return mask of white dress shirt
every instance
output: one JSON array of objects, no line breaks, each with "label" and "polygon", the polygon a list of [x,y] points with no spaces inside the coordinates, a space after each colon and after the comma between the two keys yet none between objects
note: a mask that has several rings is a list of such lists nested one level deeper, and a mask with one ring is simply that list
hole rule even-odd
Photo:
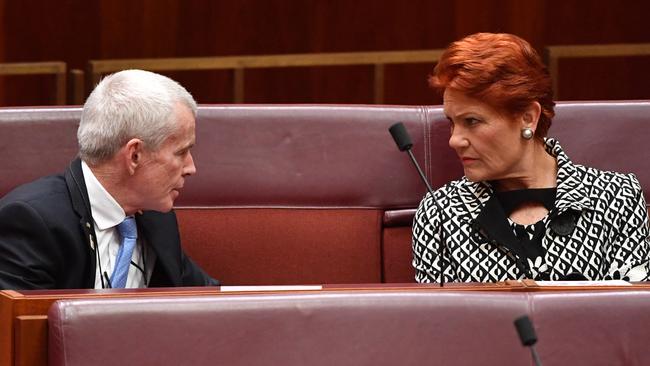
[{"label": "white dress shirt", "polygon": [[[96,266],[95,289],[102,289],[102,276],[107,289],[108,285],[104,272],[110,278],[116,263],[116,258],[121,242],[121,237],[116,227],[127,217],[124,210],[101,184],[86,163],[82,161],[82,170],[89,198],[97,241],[98,259]],[[137,242],[132,255],[130,268],[125,288],[145,288],[151,275],[155,258],[153,251],[147,250],[143,244],[144,242],[139,233]],[[142,255],[146,253],[146,258]],[[144,270],[146,270],[146,280]]]}]

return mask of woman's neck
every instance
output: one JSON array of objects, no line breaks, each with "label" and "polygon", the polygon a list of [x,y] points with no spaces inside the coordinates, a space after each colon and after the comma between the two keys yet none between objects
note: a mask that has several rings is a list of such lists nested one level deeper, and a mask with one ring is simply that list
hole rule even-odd
[{"label": "woman's neck", "polygon": [[506,191],[535,188],[548,188],[556,186],[557,178],[557,163],[555,158],[546,152],[544,144],[535,142],[531,149],[530,153],[523,157],[522,172],[514,177],[491,182],[497,191]]}]

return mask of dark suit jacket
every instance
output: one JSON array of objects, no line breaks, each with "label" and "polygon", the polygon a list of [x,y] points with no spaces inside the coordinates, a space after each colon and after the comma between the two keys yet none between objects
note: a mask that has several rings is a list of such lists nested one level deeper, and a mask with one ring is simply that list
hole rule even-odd
[{"label": "dark suit jacket", "polygon": [[[96,239],[87,191],[81,168],[81,160],[75,159],[63,175],[49,176],[18,187],[0,200],[0,289],[41,289],[94,288],[96,263],[95,245]],[[219,283],[202,271],[181,249],[178,228],[175,214],[149,211],[136,215],[139,233],[157,255],[149,287],[177,286],[202,286],[215,285]]]}]

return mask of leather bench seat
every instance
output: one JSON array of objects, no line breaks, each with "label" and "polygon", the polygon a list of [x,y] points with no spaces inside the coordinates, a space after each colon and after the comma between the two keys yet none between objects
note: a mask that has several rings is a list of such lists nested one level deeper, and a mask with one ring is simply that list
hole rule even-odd
[{"label": "leather bench seat", "polygon": [[49,311],[49,365],[58,366],[131,364],[188,365],[348,365],[532,365],[529,350],[521,346],[512,321],[527,313],[534,323],[539,338],[537,349],[544,365],[644,365],[650,363],[647,340],[650,335],[649,322],[650,291],[621,291],[549,292],[377,291],[366,290],[362,292],[329,292],[158,298],[114,298],[57,301]]},{"label": "leather bench seat", "polygon": [[236,295],[208,297],[109,299],[57,301],[49,311],[49,364],[53,366],[136,364],[177,365],[297,365],[325,366],[338,365],[418,365],[429,364],[452,365],[483,364],[528,364],[529,354],[519,344],[512,320],[526,311],[526,294],[444,293],[369,292],[353,294],[332,292],[312,294]]}]

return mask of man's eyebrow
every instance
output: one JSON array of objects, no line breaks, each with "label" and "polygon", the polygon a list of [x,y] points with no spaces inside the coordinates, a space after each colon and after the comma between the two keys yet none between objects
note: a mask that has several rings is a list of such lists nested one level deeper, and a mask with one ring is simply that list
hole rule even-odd
[{"label": "man's eyebrow", "polygon": [[183,146],[178,149],[177,150],[177,151],[181,151],[190,149],[195,146],[195,142],[193,141]]}]

